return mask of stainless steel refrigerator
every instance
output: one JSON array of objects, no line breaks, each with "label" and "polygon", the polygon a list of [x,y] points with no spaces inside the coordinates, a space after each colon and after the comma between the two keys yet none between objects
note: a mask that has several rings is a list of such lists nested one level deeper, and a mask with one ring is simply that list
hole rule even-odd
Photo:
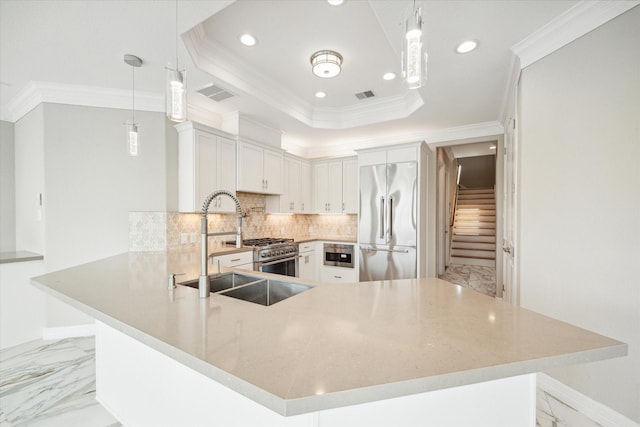
[{"label": "stainless steel refrigerator", "polygon": [[359,280],[364,281],[415,278],[417,274],[416,252],[417,238],[417,162],[403,162],[399,163],[364,166],[360,166],[360,193],[359,204],[360,212],[358,229],[359,239]]}]

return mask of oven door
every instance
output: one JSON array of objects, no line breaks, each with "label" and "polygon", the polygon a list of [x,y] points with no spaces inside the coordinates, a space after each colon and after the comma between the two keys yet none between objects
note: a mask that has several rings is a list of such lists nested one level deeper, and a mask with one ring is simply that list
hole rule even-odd
[{"label": "oven door", "polygon": [[263,272],[284,275],[288,276],[295,277],[298,269],[299,258],[298,254],[294,256],[285,258],[272,261],[266,262],[255,263],[254,269],[258,271]]}]

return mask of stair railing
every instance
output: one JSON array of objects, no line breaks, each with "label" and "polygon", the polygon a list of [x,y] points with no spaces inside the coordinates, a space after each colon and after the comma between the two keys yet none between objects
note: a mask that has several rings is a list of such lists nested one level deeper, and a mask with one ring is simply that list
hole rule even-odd
[{"label": "stair railing", "polygon": [[453,227],[455,220],[455,215],[457,207],[458,201],[458,199],[459,185],[456,185],[454,191],[453,203],[453,207],[450,214],[450,226]]}]

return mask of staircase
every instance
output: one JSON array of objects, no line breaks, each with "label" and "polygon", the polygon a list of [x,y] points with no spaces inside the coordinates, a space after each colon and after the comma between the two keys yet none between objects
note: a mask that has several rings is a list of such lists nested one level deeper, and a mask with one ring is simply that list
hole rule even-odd
[{"label": "staircase", "polygon": [[452,233],[451,254],[450,263],[459,264],[487,266],[495,267],[495,250],[496,220],[495,197],[493,188],[486,188],[482,189],[459,189],[457,205]]}]

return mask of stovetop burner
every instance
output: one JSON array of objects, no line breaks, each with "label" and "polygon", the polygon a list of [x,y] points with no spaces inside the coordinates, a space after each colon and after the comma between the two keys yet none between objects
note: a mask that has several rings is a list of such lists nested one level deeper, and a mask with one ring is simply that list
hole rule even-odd
[{"label": "stovetop burner", "polygon": [[[242,241],[243,246],[248,246],[259,247],[271,245],[281,243],[293,242],[293,239],[289,238],[276,238],[269,237],[265,238],[246,239]],[[235,245],[235,241],[226,241],[225,243],[228,245]]]}]

